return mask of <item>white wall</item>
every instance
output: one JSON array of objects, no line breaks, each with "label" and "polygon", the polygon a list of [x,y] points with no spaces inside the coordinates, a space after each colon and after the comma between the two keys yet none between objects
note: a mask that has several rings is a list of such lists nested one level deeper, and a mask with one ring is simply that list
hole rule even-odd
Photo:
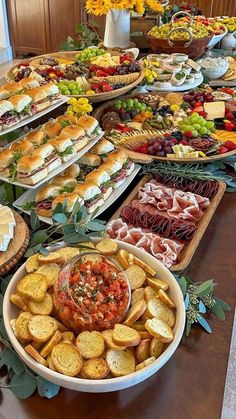
[{"label": "white wall", "polygon": [[4,51],[4,56],[0,62],[7,61],[11,59],[12,59],[12,50],[11,48],[9,34],[7,17],[6,6],[5,0],[0,0],[0,48],[4,48],[5,52]]}]

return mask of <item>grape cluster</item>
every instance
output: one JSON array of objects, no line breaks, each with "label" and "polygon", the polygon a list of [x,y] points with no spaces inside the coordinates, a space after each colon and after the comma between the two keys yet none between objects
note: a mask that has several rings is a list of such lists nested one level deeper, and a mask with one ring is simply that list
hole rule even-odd
[{"label": "grape cluster", "polygon": [[58,84],[58,85],[60,92],[64,95],[80,95],[83,91],[82,89],[76,81],[63,81]]},{"label": "grape cluster", "polygon": [[130,73],[139,72],[141,71],[141,69],[140,65],[138,61],[132,61],[134,62],[129,65],[123,64],[124,65],[117,66],[116,70],[117,74],[121,75],[125,75]]},{"label": "grape cluster", "polygon": [[114,105],[114,107],[116,111],[123,110],[131,111],[132,110],[137,110],[138,112],[142,112],[148,110],[148,111],[152,111],[152,108],[146,105],[146,103],[140,102],[136,97],[135,99],[129,98],[130,99],[119,100],[121,99],[115,100]]},{"label": "grape cluster", "polygon": [[172,152],[172,146],[178,144],[178,140],[172,136],[164,138],[157,138],[150,141],[147,150],[147,154],[161,157],[165,157],[167,154],[171,154]]},{"label": "grape cluster", "polygon": [[210,102],[214,101],[214,97],[211,92],[203,91],[190,90],[188,93],[183,96],[184,101],[188,103],[193,109],[196,105],[196,104],[200,103],[200,105],[204,103],[205,102]]},{"label": "grape cluster", "polygon": [[190,116],[179,123],[179,127],[182,133],[188,138],[194,138],[201,137],[205,135],[208,135],[215,131],[215,125],[213,121],[208,121],[201,116],[196,112],[193,112]]},{"label": "grape cluster", "polygon": [[155,115],[156,114],[158,113],[161,116],[163,117],[167,115],[165,114],[172,114],[170,107],[171,106],[165,105],[160,108],[153,111]]},{"label": "grape cluster", "polygon": [[94,47],[92,48],[87,48],[82,52],[76,55],[76,57],[75,57],[77,61],[83,63],[90,62],[91,58],[105,54],[105,50],[101,48],[102,49]]}]

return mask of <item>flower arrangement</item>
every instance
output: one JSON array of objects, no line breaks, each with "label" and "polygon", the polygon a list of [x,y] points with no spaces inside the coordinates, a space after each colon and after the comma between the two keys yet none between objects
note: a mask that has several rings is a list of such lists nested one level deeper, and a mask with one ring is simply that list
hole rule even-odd
[{"label": "flower arrangement", "polygon": [[68,106],[66,114],[70,116],[74,116],[78,117],[86,114],[92,112],[93,108],[92,107],[89,103],[88,99],[84,98],[81,98],[77,99],[73,97],[74,98],[70,98],[68,102],[69,106]]},{"label": "flower arrangement", "polygon": [[111,9],[120,10],[130,11],[134,11],[140,14],[144,14],[146,8],[151,11],[155,13],[161,13],[165,10],[160,3],[156,0],[86,0],[86,8],[88,13],[98,16],[100,15],[107,14]]}]

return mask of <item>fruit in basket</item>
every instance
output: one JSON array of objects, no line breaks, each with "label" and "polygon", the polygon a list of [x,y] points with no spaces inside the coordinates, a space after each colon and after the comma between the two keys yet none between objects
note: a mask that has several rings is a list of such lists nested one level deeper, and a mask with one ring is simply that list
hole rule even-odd
[{"label": "fruit in basket", "polygon": [[78,82],[74,81],[63,81],[58,84],[58,85],[60,92],[64,95],[79,95],[83,93],[83,91]]},{"label": "fruit in basket", "polygon": [[218,21],[227,27],[228,31],[230,32],[234,32],[236,29],[236,17],[231,17],[229,18],[222,18],[224,19],[219,18]]},{"label": "fruit in basket", "polygon": [[181,132],[189,139],[194,138],[200,137],[204,135],[208,135],[214,132],[215,132],[215,125],[213,121],[206,121],[206,119],[201,116],[196,112],[193,112],[190,116],[179,123],[179,127]]},{"label": "fruit in basket", "polygon": [[80,53],[75,56],[76,60],[79,62],[83,63],[90,62],[92,58],[105,54],[105,51],[106,50],[94,47],[92,48],[87,48]]},{"label": "fruit in basket", "polygon": [[[159,26],[154,26],[148,33],[148,35],[150,35],[156,38],[165,39],[167,39],[169,33],[172,29],[176,29],[180,27],[186,27],[186,28],[191,30],[194,39],[199,39],[207,37],[213,32],[205,26],[202,25],[197,23],[193,23],[191,26],[189,22],[184,22],[180,20],[176,22],[171,24],[167,24]],[[180,40],[185,41],[189,40],[189,34],[185,31],[181,30],[177,30],[179,31],[174,32],[170,39],[180,41]]]}]

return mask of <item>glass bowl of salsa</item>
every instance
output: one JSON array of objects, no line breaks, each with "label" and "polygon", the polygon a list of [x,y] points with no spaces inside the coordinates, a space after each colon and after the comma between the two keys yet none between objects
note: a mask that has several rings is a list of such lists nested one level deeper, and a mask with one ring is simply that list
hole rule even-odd
[{"label": "glass bowl of salsa", "polygon": [[130,304],[131,292],[128,280],[124,272],[117,262],[110,257],[101,254],[95,251],[89,251],[78,255],[62,267],[57,281],[54,286],[54,305],[58,315],[63,324],[71,330],[78,332],[86,330],[91,331],[96,330],[98,331],[113,328],[116,323],[121,323],[127,312]]}]

